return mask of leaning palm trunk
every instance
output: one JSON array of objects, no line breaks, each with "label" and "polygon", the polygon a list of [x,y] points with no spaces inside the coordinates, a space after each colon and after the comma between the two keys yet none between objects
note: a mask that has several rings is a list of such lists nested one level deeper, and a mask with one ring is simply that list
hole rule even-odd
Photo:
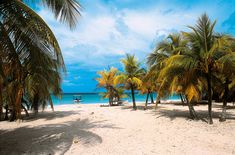
[{"label": "leaning palm trunk", "polygon": [[160,103],[160,95],[158,93],[156,99],[155,110],[157,108],[159,103]]},{"label": "leaning palm trunk", "polygon": [[26,116],[29,117],[29,114],[27,110],[23,104],[21,104],[22,109],[24,109]]},{"label": "leaning palm trunk", "polygon": [[226,110],[227,106],[228,92],[229,91],[228,84],[228,79],[226,79],[226,81],[224,85],[224,89],[223,102],[223,107],[222,114],[219,120],[221,122],[226,121]]},{"label": "leaning palm trunk", "polygon": [[213,124],[212,115],[212,93],[211,78],[211,70],[209,69],[207,76],[208,91],[208,122],[209,124]]},{"label": "leaning palm trunk", "polygon": [[151,100],[151,104],[154,104],[153,94],[151,92],[150,94]]},{"label": "leaning palm trunk", "polygon": [[190,117],[195,120],[198,120],[199,119],[194,108],[192,103],[189,101],[188,100],[186,96],[186,101],[189,109]]},{"label": "leaning palm trunk", "polygon": [[137,109],[135,101],[134,88],[133,84],[132,86],[131,84],[131,91],[133,104],[133,109],[136,110]]},{"label": "leaning palm trunk", "polygon": [[148,102],[149,94],[150,94],[149,91],[148,91],[145,104],[145,108],[144,108],[146,111]]},{"label": "leaning palm trunk", "polygon": [[181,101],[183,105],[187,104],[185,102],[186,99],[182,96],[185,96],[181,93],[178,95],[180,95]]},{"label": "leaning palm trunk", "polygon": [[181,99],[182,104],[184,104],[184,101],[181,93],[179,94]]}]

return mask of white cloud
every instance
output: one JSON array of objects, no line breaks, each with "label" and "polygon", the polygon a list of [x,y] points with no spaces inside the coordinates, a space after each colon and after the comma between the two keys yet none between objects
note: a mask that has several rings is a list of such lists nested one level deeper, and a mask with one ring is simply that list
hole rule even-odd
[{"label": "white cloud", "polygon": [[[235,0],[230,0],[230,2],[219,0],[221,2],[208,0],[186,1],[171,1],[171,2],[151,0],[146,1],[126,0],[111,0],[107,1],[101,0],[80,0],[83,6],[82,15],[75,30],[71,31],[66,25],[61,24],[55,20],[51,12],[44,8],[39,11],[38,12],[49,25],[59,41],[67,68],[68,72],[63,83],[67,91],[72,92],[71,88],[82,89],[79,91],[94,91],[90,89],[95,87],[95,82],[91,80],[95,77],[96,71],[113,65],[119,68],[121,65],[119,60],[124,57],[125,53],[131,53],[136,55],[142,63],[144,61],[146,56],[154,47],[156,43],[160,41],[170,33],[188,29],[185,26],[194,24],[196,20],[202,13],[207,12],[213,20],[217,19],[219,22],[230,17],[228,16],[234,11],[232,3]],[[215,27],[221,26],[219,23]],[[78,87],[83,85],[85,87]]]},{"label": "white cloud", "polygon": [[170,33],[174,31],[180,30],[185,27],[185,26],[194,22],[196,17],[195,13],[186,13],[188,12],[178,10],[174,11],[172,10],[166,14],[157,7],[153,7],[147,11],[139,10],[130,10],[126,9],[120,10],[102,6],[102,4],[95,4],[98,6],[96,12],[102,12],[99,14],[94,14],[94,12],[84,12],[82,17],[79,22],[76,30],[71,31],[64,25],[53,19],[53,15],[47,10],[43,9],[39,13],[49,24],[59,41],[64,57],[66,63],[73,64],[96,65],[100,66],[109,65],[114,61],[118,61],[120,60],[114,60],[115,55],[116,57],[124,56],[125,53],[134,53],[138,56],[144,57],[147,53],[151,52],[153,42],[156,42],[157,38],[162,38]]},{"label": "white cloud", "polygon": [[69,80],[63,80],[63,84],[66,86],[73,86],[76,85]]}]

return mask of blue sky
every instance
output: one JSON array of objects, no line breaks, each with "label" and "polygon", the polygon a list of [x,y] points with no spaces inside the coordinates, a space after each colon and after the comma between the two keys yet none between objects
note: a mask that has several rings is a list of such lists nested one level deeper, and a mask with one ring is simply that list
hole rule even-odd
[{"label": "blue sky", "polygon": [[47,9],[37,5],[37,11],[42,18],[48,23],[58,40],[61,47],[67,69],[67,75],[64,77],[62,87],[64,92],[92,92],[96,91],[96,82],[93,78],[97,77],[96,72],[110,66],[114,66],[120,69],[122,68],[119,62],[121,58],[125,57],[126,53],[135,54],[139,61],[145,64],[145,58],[153,49],[155,44],[172,32],[187,31],[187,25],[194,25],[197,19],[201,14],[206,12],[212,20],[217,20],[216,31],[226,33],[235,34],[235,0],[144,0],[80,0],[82,7],[82,16],[79,21],[76,29],[72,31],[65,25],[59,23]]}]

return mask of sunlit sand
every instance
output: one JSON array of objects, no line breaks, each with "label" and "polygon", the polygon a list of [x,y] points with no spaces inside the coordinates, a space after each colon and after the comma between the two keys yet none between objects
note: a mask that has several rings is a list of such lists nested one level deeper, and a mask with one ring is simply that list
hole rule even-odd
[{"label": "sunlit sand", "polygon": [[0,154],[103,154],[194,154],[235,154],[235,143],[234,139],[235,135],[235,112],[231,103],[229,104],[228,113],[228,118],[226,122],[221,123],[217,120],[221,112],[221,107],[215,103],[213,109],[214,125],[208,125],[204,120],[207,116],[207,105],[194,106],[202,120],[198,121],[194,121],[188,118],[188,107],[175,104],[160,104],[157,110],[151,105],[148,110],[143,110],[143,104],[138,104],[138,110],[133,112],[131,104],[122,106],[108,107],[101,107],[97,104],[89,105],[82,105],[80,104],[55,106],[55,113],[48,109],[37,116],[32,115],[21,123],[0,122]]}]

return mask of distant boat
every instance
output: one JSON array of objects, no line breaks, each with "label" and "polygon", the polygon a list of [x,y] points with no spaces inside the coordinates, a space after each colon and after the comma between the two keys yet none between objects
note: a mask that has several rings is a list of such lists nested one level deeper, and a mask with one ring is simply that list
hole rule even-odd
[{"label": "distant boat", "polygon": [[73,95],[73,101],[77,103],[81,102],[82,100],[82,96],[80,95]]}]

